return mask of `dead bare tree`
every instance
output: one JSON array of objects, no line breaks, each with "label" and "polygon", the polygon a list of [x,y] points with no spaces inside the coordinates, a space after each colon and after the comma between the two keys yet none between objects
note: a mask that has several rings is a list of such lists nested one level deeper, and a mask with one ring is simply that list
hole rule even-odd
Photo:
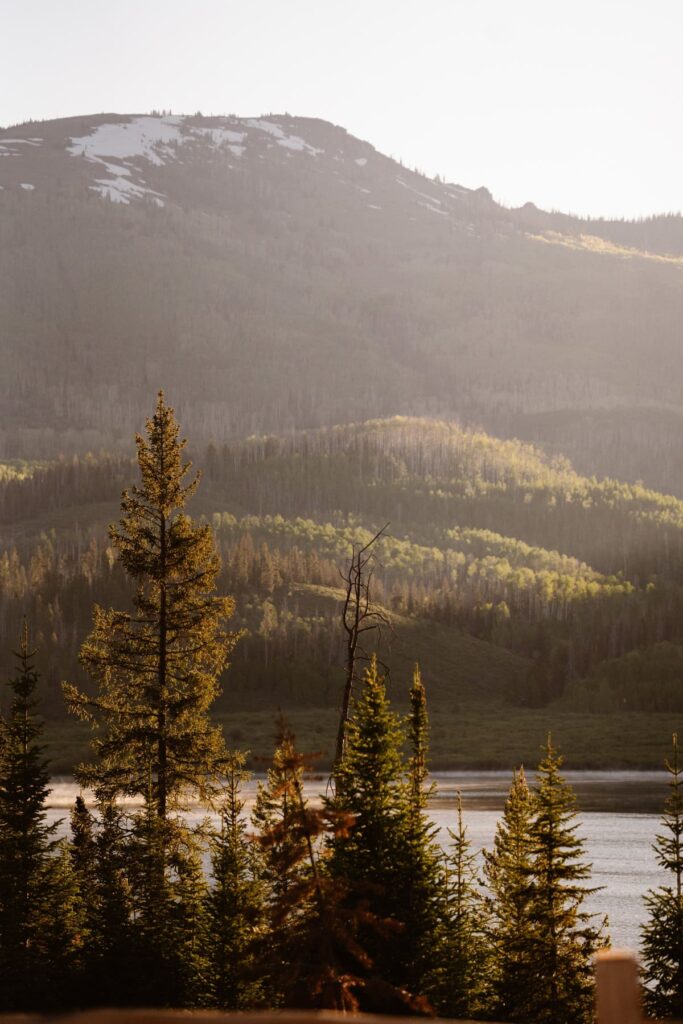
[{"label": "dead bare tree", "polygon": [[385,534],[390,523],[386,523],[365,545],[353,544],[350,560],[346,570],[339,570],[345,589],[345,597],[342,614],[342,622],[346,637],[346,666],[345,681],[337,736],[334,769],[341,765],[345,752],[347,728],[354,685],[357,680],[357,666],[360,661],[369,661],[369,653],[362,642],[363,635],[370,631],[378,631],[380,640],[382,628],[391,628],[391,621],[384,612],[372,604],[371,585],[377,562],[374,546]]}]

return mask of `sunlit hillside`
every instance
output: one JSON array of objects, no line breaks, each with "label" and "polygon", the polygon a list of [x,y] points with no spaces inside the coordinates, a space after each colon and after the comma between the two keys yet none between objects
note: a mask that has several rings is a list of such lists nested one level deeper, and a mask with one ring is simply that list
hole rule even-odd
[{"label": "sunlit hillside", "polygon": [[[222,559],[221,590],[236,597],[235,624],[246,631],[224,680],[219,714],[271,715],[275,705],[309,716],[317,708],[324,723],[339,699],[343,659],[340,619],[340,575],[354,543],[364,545],[386,523],[386,534],[378,542],[373,596],[395,625],[378,643],[392,672],[397,699],[405,701],[412,662],[420,661],[438,714],[467,709],[481,725],[489,714],[527,714],[527,727],[537,729],[542,708],[555,715],[683,713],[680,632],[683,615],[683,502],[642,487],[580,476],[566,459],[547,455],[530,444],[502,440],[443,421],[396,417],[194,450],[203,478],[192,510],[211,524]],[[55,723],[65,718],[58,682],[65,677],[82,679],[77,652],[89,628],[92,602],[125,607],[131,593],[107,539],[106,522],[116,517],[119,492],[135,479],[136,471],[128,458],[101,456],[11,469],[0,482],[2,620],[0,627],[10,636],[25,609],[36,623],[47,689],[45,706]],[[437,748],[440,764],[462,759],[464,753]],[[594,753],[595,764],[624,758],[612,749]],[[637,745],[630,754],[644,764],[649,755]],[[665,681],[659,669],[668,650]],[[578,724],[570,742],[581,745]]]}]

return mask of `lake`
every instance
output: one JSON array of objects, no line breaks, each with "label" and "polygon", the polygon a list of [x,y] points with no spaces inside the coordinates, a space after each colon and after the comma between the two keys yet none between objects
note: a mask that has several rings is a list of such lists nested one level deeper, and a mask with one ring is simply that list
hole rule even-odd
[{"label": "lake", "polygon": [[[589,909],[602,917],[608,915],[612,945],[638,949],[639,927],[644,918],[642,898],[647,889],[666,883],[666,873],[658,868],[652,848],[667,791],[665,772],[623,772],[566,772],[565,777],[576,791],[581,809],[579,834],[586,839],[586,855],[593,865],[592,885],[603,887],[589,898]],[[457,792],[461,791],[466,827],[474,850],[480,851],[491,846],[496,826],[510,782],[510,774],[506,772],[469,772],[437,773],[433,778],[439,789],[431,807],[432,815],[445,844],[448,840],[446,829],[455,822]],[[50,820],[63,819],[63,829],[68,825],[68,811],[80,789],[70,779],[54,779],[50,802]],[[258,779],[253,779],[243,788],[248,807],[253,799]],[[310,781],[305,788],[311,797],[320,792],[320,782]],[[190,812],[189,818],[201,817],[200,812]]]}]

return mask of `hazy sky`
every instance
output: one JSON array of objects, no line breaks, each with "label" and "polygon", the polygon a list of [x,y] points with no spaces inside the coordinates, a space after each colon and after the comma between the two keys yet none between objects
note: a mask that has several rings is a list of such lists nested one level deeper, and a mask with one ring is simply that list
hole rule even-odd
[{"label": "hazy sky", "polygon": [[145,112],[158,107],[180,112],[255,114],[284,111],[331,120],[408,164],[470,187],[488,186],[498,200],[516,206],[530,199],[540,206],[582,213],[632,216],[683,208],[683,0],[239,0],[108,0],[0,0],[0,124],[102,111]]}]

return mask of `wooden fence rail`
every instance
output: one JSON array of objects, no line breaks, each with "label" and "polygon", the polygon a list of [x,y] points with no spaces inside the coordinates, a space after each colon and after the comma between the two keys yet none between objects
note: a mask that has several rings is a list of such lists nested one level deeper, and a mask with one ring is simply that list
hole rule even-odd
[{"label": "wooden fence rail", "polygon": [[[74,1014],[59,1018],[59,1024],[184,1024],[188,1024],[188,1018],[200,1024],[339,1024],[346,1014],[329,1011],[271,1011],[228,1013],[209,1011],[149,1010],[111,1010],[105,1009]],[[599,953],[596,959],[596,1024],[646,1024],[643,1015],[638,963],[634,954],[627,950],[609,949]],[[425,1018],[394,1017],[365,1014],[353,1014],[355,1024],[415,1024]],[[0,1016],[0,1024],[40,1024],[44,1019],[28,1016]],[[452,1021],[448,1024],[475,1024],[475,1022]]]}]

